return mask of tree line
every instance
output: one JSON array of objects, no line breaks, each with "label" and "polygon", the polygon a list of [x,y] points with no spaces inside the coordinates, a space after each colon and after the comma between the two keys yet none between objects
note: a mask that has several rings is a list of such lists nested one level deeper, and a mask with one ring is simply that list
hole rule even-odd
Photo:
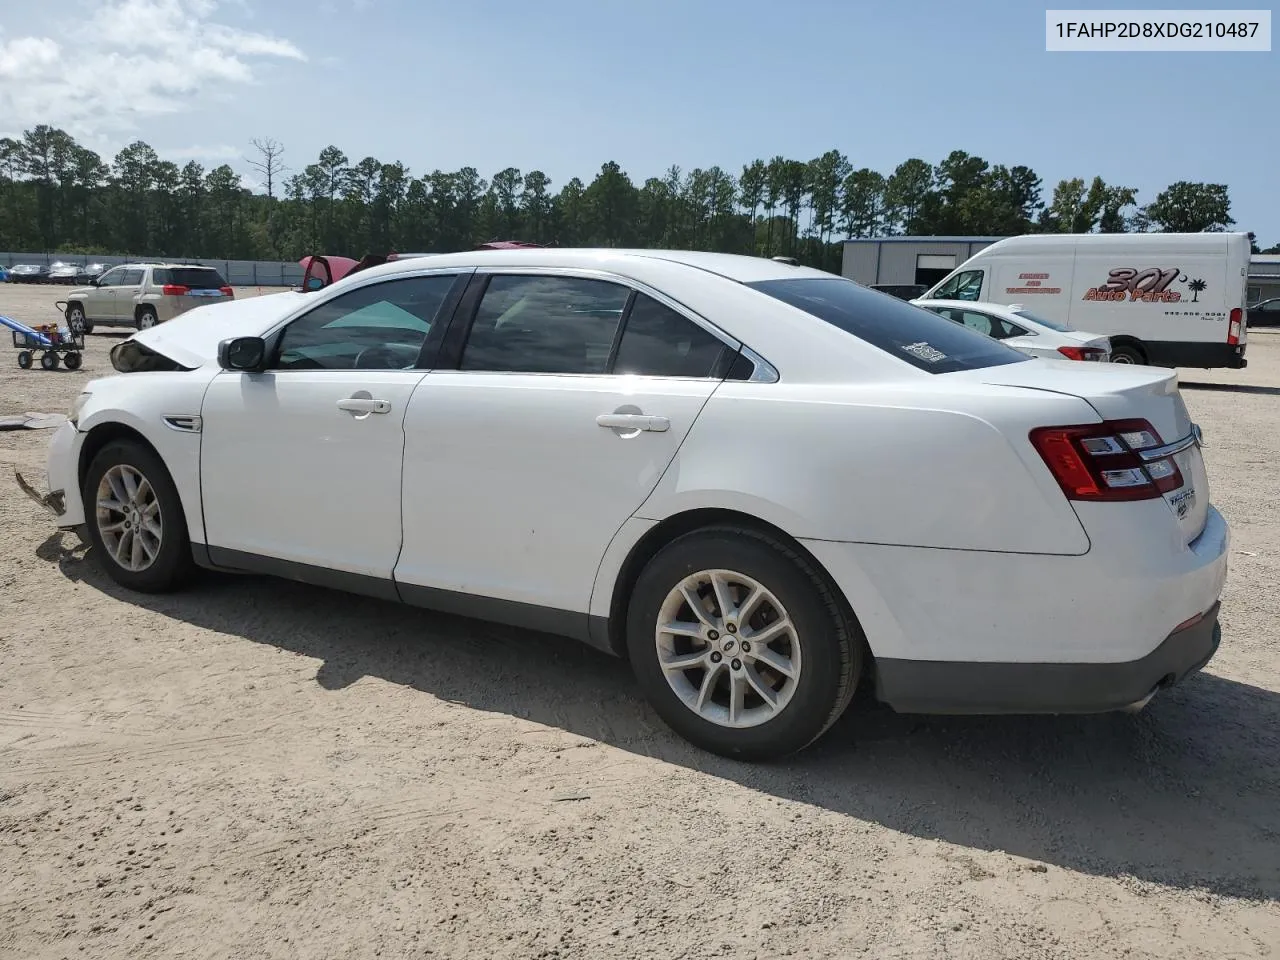
[{"label": "tree line", "polygon": [[296,259],[312,251],[360,257],[363,253],[452,251],[500,238],[562,246],[665,247],[795,257],[802,262],[838,271],[842,238],[899,235],[1009,235],[1033,232],[1219,231],[1234,227],[1227,185],[1179,181],[1140,205],[1136,188],[1106,183],[1101,177],[1062,179],[1045,198],[1041,179],[1029,166],[994,164],[958,149],[936,164],[914,157],[887,173],[857,167],[837,149],[805,162],[780,156],[752,161],[736,173],[717,166],[685,170],[677,166],[638,183],[614,161],[606,162],[588,183],[577,177],[557,186],[543,171],[506,168],[486,179],[473,167],[415,175],[402,163],[367,157],[354,162],[334,145],[297,171],[287,167],[284,147],[273,139],[255,139],[245,161],[260,179],[260,190],[251,190],[227,163],[207,170],[193,159],[180,167],[140,140],[127,145],[108,162],[61,129],[40,125],[18,137],[0,139],[0,249],[231,259]]}]

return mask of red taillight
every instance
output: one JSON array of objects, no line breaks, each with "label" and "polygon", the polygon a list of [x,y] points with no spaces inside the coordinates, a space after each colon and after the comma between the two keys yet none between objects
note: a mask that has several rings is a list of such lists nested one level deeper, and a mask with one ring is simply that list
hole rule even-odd
[{"label": "red taillight", "polygon": [[221,294],[227,297],[234,298],[234,289],[230,286],[223,286],[219,288]]},{"label": "red taillight", "polygon": [[1228,345],[1239,345],[1242,332],[1242,324],[1243,312],[1241,308],[1234,308],[1230,310],[1227,340]]},{"label": "red taillight", "polygon": [[1060,346],[1057,351],[1069,359],[1079,361],[1100,361],[1105,354],[1102,349],[1093,347]]},{"label": "red taillight", "polygon": [[169,284],[165,284],[162,288],[162,294],[165,296],[180,296],[187,295],[191,291],[189,287],[183,285]]},{"label": "red taillight", "polygon": [[1155,498],[1182,486],[1183,478],[1172,456],[1146,460],[1140,455],[1142,451],[1162,447],[1163,440],[1147,420],[1133,419],[1078,426],[1044,427],[1031,431],[1030,440],[1069,499],[1091,501],[1129,501]]}]

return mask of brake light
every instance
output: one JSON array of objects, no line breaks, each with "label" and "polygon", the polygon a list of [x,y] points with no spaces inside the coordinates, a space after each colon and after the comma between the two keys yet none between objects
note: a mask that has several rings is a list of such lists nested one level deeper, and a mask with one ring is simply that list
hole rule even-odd
[{"label": "brake light", "polygon": [[1242,332],[1242,322],[1243,312],[1241,308],[1234,308],[1230,310],[1227,340],[1228,345],[1238,345]]},{"label": "brake light", "polygon": [[219,288],[220,292],[225,296],[234,299],[234,289],[230,286],[223,286]]},{"label": "brake light", "polygon": [[1183,478],[1172,456],[1147,459],[1141,453],[1162,447],[1163,442],[1156,430],[1144,419],[1107,421],[1090,425],[1045,427],[1032,430],[1029,438],[1069,500],[1088,501],[1127,501],[1153,499],[1183,486]]},{"label": "brake light", "polygon": [[1101,349],[1094,347],[1060,346],[1057,351],[1070,360],[1083,361],[1101,361],[1106,352]]},{"label": "brake light", "polygon": [[165,284],[162,288],[162,294],[165,296],[180,296],[187,295],[191,291],[189,287],[183,285],[169,284]]}]

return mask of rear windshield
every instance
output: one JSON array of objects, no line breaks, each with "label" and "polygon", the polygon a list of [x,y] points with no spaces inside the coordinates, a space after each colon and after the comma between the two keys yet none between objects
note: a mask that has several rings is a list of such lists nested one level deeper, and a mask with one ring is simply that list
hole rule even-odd
[{"label": "rear windshield", "polygon": [[1017,316],[1025,318],[1033,322],[1059,332],[1070,332],[1071,328],[1067,325],[1021,308],[1017,308],[1011,311]]},{"label": "rear windshield", "polygon": [[219,272],[212,268],[190,267],[176,267],[174,268],[156,268],[153,273],[154,282],[159,285],[172,284],[184,286],[194,289],[218,289],[227,285]]},{"label": "rear windshield", "polygon": [[747,283],[750,287],[811,314],[866,342],[922,370],[932,373],[944,373],[983,368],[1026,360],[1027,356],[980,333],[945,319],[930,311],[891,296],[870,290],[850,280],[835,277],[775,280]]}]

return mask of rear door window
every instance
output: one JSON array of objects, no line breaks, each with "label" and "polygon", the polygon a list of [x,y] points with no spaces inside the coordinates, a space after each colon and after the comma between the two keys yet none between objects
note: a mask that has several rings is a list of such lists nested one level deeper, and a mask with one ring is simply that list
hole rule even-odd
[{"label": "rear door window", "polygon": [[142,283],[144,271],[141,269],[128,269],[123,271],[122,275],[118,282],[119,286],[138,286]]},{"label": "rear door window", "polygon": [[512,373],[606,374],[616,332],[631,292],[628,287],[604,280],[560,276],[516,275],[495,275],[489,280],[463,350],[460,366],[461,370]]},{"label": "rear door window", "polygon": [[941,373],[976,369],[1029,360],[1027,356],[959,323],[952,322],[927,309],[877,293],[849,280],[834,277],[772,280],[749,283],[749,287],[806,312],[923,371]]},{"label": "rear door window", "polygon": [[966,310],[962,311],[952,311],[953,315],[958,313],[960,323],[985,335],[997,339],[1002,339],[1026,335],[1028,331],[1000,317],[985,313],[974,311]]}]

